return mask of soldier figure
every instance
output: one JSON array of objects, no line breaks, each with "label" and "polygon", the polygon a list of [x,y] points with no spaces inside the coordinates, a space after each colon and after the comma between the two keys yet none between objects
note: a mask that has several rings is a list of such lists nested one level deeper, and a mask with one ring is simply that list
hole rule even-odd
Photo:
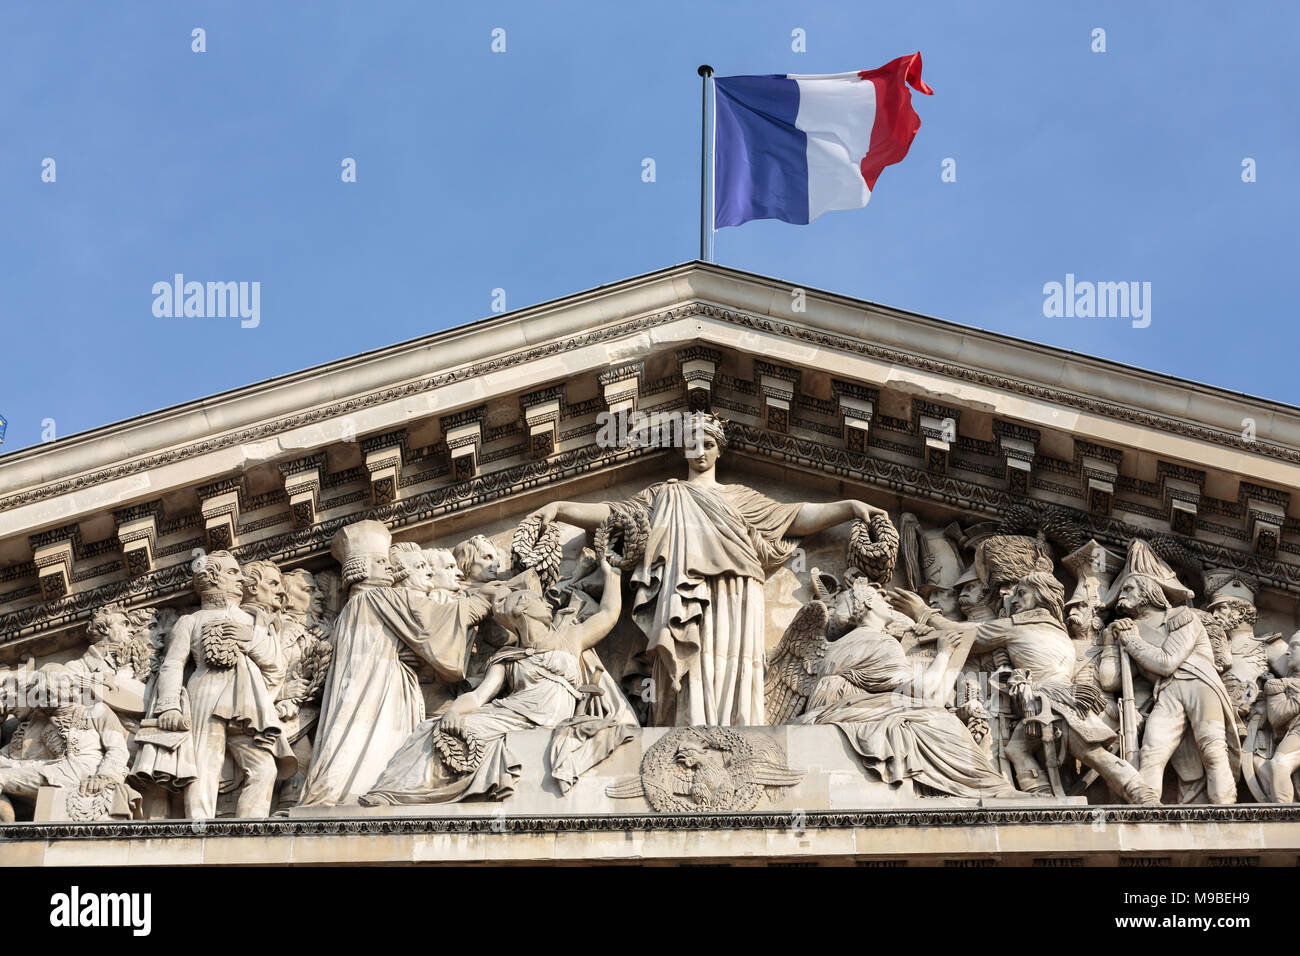
[{"label": "soldier figure", "polygon": [[[1206,573],[1207,610],[1211,612],[1227,633],[1232,662],[1229,670],[1222,678],[1242,722],[1247,720],[1260,691],[1260,682],[1273,675],[1271,669],[1282,675],[1286,673],[1286,645],[1278,634],[1257,637],[1254,630],[1257,619],[1255,600],[1257,582],[1250,576],[1231,569],[1219,569]],[[1270,661],[1277,661],[1272,669]]]},{"label": "soldier figure", "polygon": [[1171,568],[1155,554],[1147,543],[1137,538],[1129,543],[1127,562],[1108,599],[1120,617],[1108,627],[1112,639],[1119,641],[1137,666],[1154,682],[1155,703],[1147,720],[1140,753],[1140,774],[1147,785],[1160,793],[1166,766],[1189,728],[1203,763],[1209,800],[1217,805],[1236,802],[1235,778],[1240,755],[1240,741],[1234,709],[1218,673],[1209,637],[1198,615],[1186,605],[1194,593],[1179,582]]},{"label": "soldier figure", "polygon": [[[919,613],[926,623],[940,631],[948,629],[974,630],[973,654],[1004,648],[1016,673],[1012,688],[1024,712],[1004,748],[1015,770],[1017,786],[1025,792],[1051,794],[1053,787],[1043,776],[1036,752],[1055,745],[1054,717],[1059,717],[1067,727],[1062,739],[1070,754],[1100,775],[1117,795],[1131,803],[1158,803],[1158,792],[1144,785],[1135,768],[1106,748],[1116,740],[1116,733],[1097,716],[1103,701],[1094,689],[1074,686],[1076,655],[1063,621],[1064,588],[1051,572],[1045,569],[1028,572],[1014,588],[1007,602],[1012,617],[981,623],[970,622],[952,623],[932,613],[925,615],[918,599],[897,595],[894,602],[907,614]],[[1048,753],[1048,772],[1055,772],[1055,762]],[[1040,729],[1038,737],[1031,732]]]},{"label": "soldier figure", "polygon": [[1261,780],[1275,802],[1294,802],[1295,791],[1292,775],[1300,765],[1300,632],[1296,632],[1288,643],[1289,661],[1289,673],[1287,677],[1267,679],[1263,685],[1263,695],[1268,717],[1278,741],[1272,757],[1261,769]]}]

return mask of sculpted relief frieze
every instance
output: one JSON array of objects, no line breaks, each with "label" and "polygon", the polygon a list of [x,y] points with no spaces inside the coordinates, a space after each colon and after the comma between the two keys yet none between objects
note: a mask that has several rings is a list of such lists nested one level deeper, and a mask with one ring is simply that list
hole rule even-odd
[{"label": "sculpted relief frieze", "polygon": [[[308,571],[261,552],[206,550],[181,569],[193,596],[173,608],[97,605],[76,652],[0,672],[0,820],[88,820],[253,818],[416,813],[728,813],[798,806],[810,811],[937,806],[1292,803],[1300,760],[1300,639],[1276,628],[1280,615],[1258,603],[1265,582],[1244,568],[1215,565],[1182,538],[1148,531],[1123,535],[1115,523],[1059,507],[1005,507],[985,521],[945,521],[852,498],[800,491],[727,462],[741,447],[805,453],[810,444],[693,412],[670,477],[624,476],[624,484],[559,501],[450,540],[393,541],[403,515],[434,507],[428,499],[402,501],[295,535],[330,534],[331,566]],[[961,483],[943,476],[944,494],[962,494]]]}]

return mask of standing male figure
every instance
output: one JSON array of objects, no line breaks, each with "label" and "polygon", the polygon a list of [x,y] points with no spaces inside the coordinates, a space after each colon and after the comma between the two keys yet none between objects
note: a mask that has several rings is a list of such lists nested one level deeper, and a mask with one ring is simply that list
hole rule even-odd
[{"label": "standing male figure", "polygon": [[1273,801],[1288,803],[1295,800],[1295,789],[1292,775],[1300,766],[1300,632],[1296,632],[1288,644],[1289,673],[1286,677],[1265,679],[1263,686],[1263,695],[1269,720],[1278,741],[1272,756],[1260,771],[1265,790]]},{"label": "standing male figure", "polygon": [[297,772],[282,786],[278,801],[281,808],[297,804],[310,762],[312,747],[310,733],[314,730],[319,713],[320,698],[332,650],[326,635],[324,617],[324,597],[312,574],[301,568],[284,573],[285,607],[280,617],[278,632],[285,663],[285,678],[276,691],[276,710],[297,761]]},{"label": "standing male figure", "polygon": [[1107,599],[1119,616],[1110,626],[1111,637],[1120,641],[1134,663],[1153,681],[1155,703],[1147,719],[1139,757],[1140,773],[1145,783],[1160,793],[1167,764],[1189,728],[1203,763],[1209,800],[1217,805],[1237,802],[1235,780],[1240,758],[1240,741],[1234,708],[1220,678],[1208,634],[1198,615],[1186,604],[1194,593],[1179,582],[1171,568],[1139,538],[1130,542],[1126,564]]},{"label": "standing male figure", "polygon": [[[274,703],[274,689],[283,677],[283,659],[277,635],[264,619],[260,625],[251,612],[239,606],[247,588],[255,601],[275,602],[277,589],[282,593],[278,570],[273,576],[262,566],[246,581],[233,554],[221,550],[202,557],[192,579],[200,600],[200,609],[179,619],[172,630],[158,678],[155,705],[160,731],[192,730],[195,754],[195,778],[185,789],[185,811],[190,819],[214,818],[224,759],[228,750],[244,777],[235,808],[237,817],[268,817],[277,771],[292,773],[294,759],[283,734]],[[192,658],[195,671],[184,686],[188,694],[190,714],[182,712],[181,694],[185,666]]]},{"label": "standing male figure", "polygon": [[401,659],[407,648],[443,682],[451,685],[465,678],[470,654],[469,631],[491,611],[490,599],[473,591],[445,600],[410,588],[394,586],[390,532],[380,521],[364,520],[342,527],[331,542],[331,551],[340,564],[348,599],[334,624],[334,651],[326,682],[311,762],[300,805],[329,806],[354,802],[373,787],[389,761],[425,717],[425,704],[415,671]]}]

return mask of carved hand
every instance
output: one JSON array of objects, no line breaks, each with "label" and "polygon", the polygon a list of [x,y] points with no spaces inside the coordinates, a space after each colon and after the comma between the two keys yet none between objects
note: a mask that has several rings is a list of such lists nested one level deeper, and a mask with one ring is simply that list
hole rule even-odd
[{"label": "carved hand", "polygon": [[854,501],[855,518],[865,521],[869,521],[872,516],[876,514],[888,515],[886,509],[876,507],[861,501]]},{"label": "carved hand", "polygon": [[465,715],[477,709],[477,702],[470,693],[458,697],[444,713],[441,719],[441,726],[444,731],[463,735]]},{"label": "carved hand", "polygon": [[558,502],[552,502],[530,513],[529,517],[535,517],[539,518],[542,524],[545,525],[555,522],[558,514]]},{"label": "carved hand", "polygon": [[961,631],[950,630],[940,633],[938,640],[938,653],[951,657],[957,650],[964,636]]},{"label": "carved hand", "polygon": [[922,617],[928,609],[928,606],[920,596],[908,590],[899,588],[890,588],[885,593],[886,598],[892,606],[915,621]]},{"label": "carved hand", "polygon": [[97,774],[92,774],[83,780],[80,787],[80,794],[84,796],[92,796],[100,793],[112,785],[115,781],[105,775]]},{"label": "carved hand", "polygon": [[290,701],[300,699],[306,695],[308,688],[307,682],[302,677],[293,677],[286,681],[280,694],[281,701]]},{"label": "carved hand", "polygon": [[277,716],[282,720],[287,720],[292,718],[298,714],[300,710],[300,705],[296,700],[288,699],[277,701],[276,706]]},{"label": "carved hand", "polygon": [[158,715],[158,726],[160,730],[167,732],[186,731],[190,730],[190,720],[180,710],[167,710]]},{"label": "carved hand", "polygon": [[1132,619],[1126,618],[1118,618],[1109,625],[1107,630],[1111,641],[1118,640],[1126,646],[1138,636],[1136,625]]}]

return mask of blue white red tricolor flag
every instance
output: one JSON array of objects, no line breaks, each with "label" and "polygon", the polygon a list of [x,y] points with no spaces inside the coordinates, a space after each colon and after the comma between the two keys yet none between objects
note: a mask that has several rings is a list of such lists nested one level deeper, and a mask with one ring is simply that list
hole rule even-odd
[{"label": "blue white red tricolor flag", "polygon": [[921,78],[922,61],[920,52],[894,60],[879,69],[828,75],[767,75],[720,77],[715,80],[714,228],[738,225],[751,220],[769,218],[805,225],[828,211],[865,207],[883,167],[903,160],[921,124],[911,104],[910,87],[928,95],[934,92]]}]

